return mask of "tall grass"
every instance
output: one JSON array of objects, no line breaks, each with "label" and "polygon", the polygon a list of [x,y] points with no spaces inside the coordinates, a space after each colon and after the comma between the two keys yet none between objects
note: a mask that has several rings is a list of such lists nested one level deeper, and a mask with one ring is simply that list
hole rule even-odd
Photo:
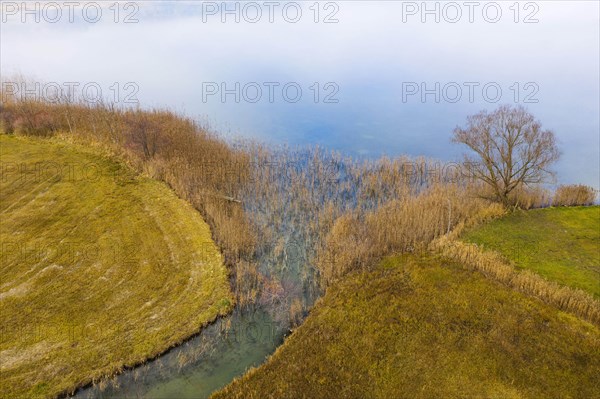
[{"label": "tall grass", "polygon": [[[475,181],[472,175],[460,167],[442,168],[439,162],[431,159],[403,157],[370,161],[358,161],[318,148],[274,148],[250,141],[228,143],[190,119],[166,110],[148,110],[120,108],[107,103],[89,105],[70,96],[57,103],[6,96],[3,92],[0,119],[3,130],[9,133],[42,136],[60,136],[96,145],[114,152],[137,170],[168,183],[178,195],[192,203],[208,222],[231,270],[238,305],[251,307],[256,304],[268,307],[283,324],[299,319],[327,286],[352,270],[368,269],[380,258],[391,253],[409,253],[427,249],[431,242],[483,215],[497,215],[501,207],[481,198],[486,187]],[[540,189],[522,188],[514,192],[523,208],[544,206],[551,203],[548,193]]]},{"label": "tall grass", "polygon": [[244,265],[242,273],[246,272],[246,265],[252,261],[256,235],[240,204],[233,201],[249,175],[249,157],[244,151],[237,150],[192,120],[167,110],[147,110],[124,108],[102,102],[91,105],[70,96],[64,101],[47,101],[12,96],[8,93],[0,93],[2,97],[0,108],[0,126],[5,133],[45,137],[57,136],[99,147],[116,155],[139,172],[165,182],[181,197],[187,200],[199,210],[210,226],[214,239],[221,249],[227,263],[235,275],[240,259]]},{"label": "tall grass", "polygon": [[[438,161],[405,157],[359,162],[319,148],[272,148],[250,141],[227,143],[189,119],[166,110],[125,109],[104,103],[90,105],[73,100],[55,103],[3,96],[2,117],[3,130],[10,133],[40,136],[59,136],[96,145],[114,152],[137,170],[169,184],[179,196],[189,201],[200,211],[211,227],[215,238],[233,272],[237,303],[243,305],[258,304],[272,306],[283,322],[304,312],[332,278],[391,251],[407,251],[447,231],[474,207],[479,209],[485,202],[468,197],[472,191],[465,188],[472,183],[468,176],[456,168],[442,173]],[[343,227],[345,223],[362,230],[350,235]]]},{"label": "tall grass", "polygon": [[553,206],[581,206],[592,205],[596,199],[596,191],[591,187],[583,185],[562,185],[557,188],[553,201]]},{"label": "tall grass", "polygon": [[532,187],[518,186],[511,194],[511,203],[516,204],[516,207],[525,210],[543,208],[552,205],[553,195],[551,191],[542,187],[536,186]]},{"label": "tall grass", "polygon": [[572,288],[549,281],[539,275],[529,271],[519,271],[503,257],[494,251],[483,251],[475,244],[468,244],[455,239],[460,232],[462,226],[454,232],[432,241],[430,245],[431,250],[460,263],[471,269],[476,270],[493,279],[515,290],[537,298],[548,304],[578,316],[600,326],[600,302],[594,299],[593,296],[581,290]]},{"label": "tall grass", "polygon": [[393,200],[376,209],[365,212],[356,211],[345,214],[336,220],[319,252],[319,264],[324,284],[328,285],[351,271],[368,269],[384,255],[418,252],[424,251],[432,240],[450,232],[460,223],[483,211],[491,205],[486,201],[473,196],[475,187],[437,183],[418,193]]}]

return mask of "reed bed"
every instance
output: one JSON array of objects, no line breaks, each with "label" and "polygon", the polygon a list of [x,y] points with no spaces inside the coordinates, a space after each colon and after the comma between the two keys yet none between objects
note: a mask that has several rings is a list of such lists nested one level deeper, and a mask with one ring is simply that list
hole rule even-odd
[{"label": "reed bed", "polygon": [[[238,307],[266,306],[283,325],[297,323],[327,286],[354,270],[367,270],[385,255],[425,251],[434,242],[439,242],[475,220],[493,217],[505,211],[499,206],[484,199],[486,188],[459,164],[451,167],[433,159],[404,157],[359,161],[317,147],[295,148],[268,146],[248,140],[228,142],[195,121],[167,110],[117,107],[108,103],[87,104],[69,96],[55,103],[7,96],[2,92],[0,123],[5,133],[49,137],[56,136],[100,147],[118,156],[138,171],[165,182],[181,197],[192,203],[210,225],[214,239],[221,249],[232,274],[232,282]],[[513,192],[522,208],[542,207],[552,204],[551,194],[540,188],[522,187]],[[562,189],[559,196],[581,200],[583,189]],[[569,300],[562,294],[551,301],[573,308],[581,299]],[[537,293],[543,283],[519,283],[515,287],[528,287]],[[504,276],[506,270],[498,265],[499,275]],[[557,295],[543,294],[549,299]]]},{"label": "reed bed", "polygon": [[583,185],[560,185],[557,189],[553,199],[553,206],[586,206],[594,204],[597,197],[596,191],[591,187]]},{"label": "reed bed", "polygon": [[548,304],[564,311],[575,315],[600,326],[600,302],[593,298],[593,296],[582,290],[572,288],[549,281],[538,275],[529,271],[519,271],[501,255],[493,251],[483,251],[475,244],[461,242],[451,235],[441,237],[431,242],[430,249],[471,269],[479,271],[490,278],[524,294],[535,297]]}]

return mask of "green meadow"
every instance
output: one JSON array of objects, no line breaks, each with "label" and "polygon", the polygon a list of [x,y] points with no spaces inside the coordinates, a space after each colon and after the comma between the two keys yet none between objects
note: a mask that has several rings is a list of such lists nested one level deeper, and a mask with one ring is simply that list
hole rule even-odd
[{"label": "green meadow", "polygon": [[322,398],[591,398],[598,395],[597,377],[600,373],[600,331],[597,327],[511,290],[457,264],[431,256],[419,257],[404,256],[385,258],[372,272],[355,272],[330,287],[302,324],[264,365],[250,371],[221,391],[213,395],[211,399]]},{"label": "green meadow", "polygon": [[518,268],[530,270],[548,279],[570,287],[581,289],[593,294],[596,298],[600,297],[600,205],[590,207],[560,207],[514,212],[502,218],[480,226],[466,233],[462,239],[500,253],[513,262]]}]

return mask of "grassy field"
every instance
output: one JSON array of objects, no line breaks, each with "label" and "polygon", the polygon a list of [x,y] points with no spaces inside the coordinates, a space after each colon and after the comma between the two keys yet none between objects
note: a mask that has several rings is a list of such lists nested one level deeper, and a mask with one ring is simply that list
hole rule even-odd
[{"label": "grassy field", "polygon": [[374,272],[354,273],[330,287],[306,320],[262,367],[253,370],[216,394],[212,398],[490,398],[597,398],[600,369],[600,332],[598,328],[484,278],[481,274],[464,270],[461,266],[434,258],[386,258]]},{"label": "grassy field", "polygon": [[64,142],[0,135],[1,174],[0,185],[0,242],[2,246],[0,269],[0,326],[0,398],[43,398],[52,397],[160,353],[198,331],[202,325],[231,310],[232,302],[227,271],[207,225],[196,211],[163,184],[134,174],[126,167],[92,151]]},{"label": "grassy field", "polygon": [[548,279],[572,287],[582,289],[600,298],[600,206],[593,207],[552,208],[515,212],[503,218],[481,226],[465,234],[463,239],[500,253],[515,263],[517,268],[529,269]]}]

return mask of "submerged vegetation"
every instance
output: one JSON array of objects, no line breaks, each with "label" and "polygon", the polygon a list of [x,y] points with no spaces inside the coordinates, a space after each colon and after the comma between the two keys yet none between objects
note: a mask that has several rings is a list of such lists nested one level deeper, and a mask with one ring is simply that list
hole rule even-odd
[{"label": "submerged vegetation", "polygon": [[250,371],[223,390],[213,395],[211,399],[254,398],[454,398],[475,397],[521,398],[564,397],[590,398],[597,396],[597,376],[600,371],[600,332],[597,327],[508,289],[456,264],[433,257],[399,256],[385,259],[369,272],[354,272],[330,288],[305,321],[262,367]]},{"label": "submerged vegetation", "polygon": [[[190,119],[164,110],[120,109],[107,104],[87,104],[69,99],[54,103],[3,96],[0,121],[3,131],[15,135],[50,137],[90,146],[120,159],[138,173],[167,183],[177,195],[191,203],[205,218],[230,270],[236,312],[264,312],[283,329],[293,329],[302,322],[317,299],[326,293],[307,320],[266,365],[220,393],[216,397],[366,397],[413,397],[418,390],[423,397],[476,395],[485,392],[489,397],[546,397],[563,382],[556,392],[574,396],[589,393],[599,357],[597,327],[551,308],[549,304],[595,323],[599,322],[598,301],[582,291],[547,280],[531,271],[520,272],[501,255],[484,253],[475,245],[456,241],[462,231],[508,214],[516,207],[527,208],[588,203],[593,193],[589,188],[564,188],[555,196],[531,183],[540,176],[528,171],[522,180],[495,187],[480,178],[487,171],[482,166],[406,157],[361,162],[318,148],[276,148],[249,141],[228,143]],[[557,155],[553,140],[547,139],[551,153],[546,161],[541,148],[538,157],[546,167]],[[458,267],[458,262],[500,282],[505,286]],[[586,254],[598,246],[596,236],[589,236]],[[570,368],[547,369],[565,359]],[[581,269],[597,273],[585,263],[598,258],[584,258]],[[574,346],[578,336],[585,340],[581,350]],[[454,262],[432,257],[428,252],[438,253]],[[558,346],[546,347],[544,342],[560,342]],[[520,330],[523,325],[531,326],[532,331]],[[532,264],[520,266],[538,271]],[[279,367],[285,375],[276,375]]]},{"label": "submerged vegetation", "polygon": [[0,182],[0,209],[2,220],[0,226],[1,256],[0,317],[1,397],[14,398],[39,398],[54,397],[155,356],[197,332],[204,325],[229,312],[234,304],[223,259],[211,237],[209,227],[189,204],[175,196],[164,184],[137,175],[127,167],[87,149],[63,142],[0,135],[0,153],[2,161],[2,178]]},{"label": "submerged vegetation", "polygon": [[[365,259],[380,256],[388,251],[411,251],[421,239],[429,240],[451,229],[462,218],[484,206],[486,202],[475,198],[479,186],[459,164],[445,165],[433,160],[406,157],[359,162],[316,148],[299,149],[271,148],[252,142],[240,142],[230,145],[193,121],[166,111],[116,108],[103,103],[91,105],[75,101],[46,102],[3,95],[2,125],[5,132],[21,135],[55,137],[99,147],[119,157],[139,172],[165,182],[198,209],[207,221],[233,275],[234,290],[239,307],[267,306],[284,327],[299,320],[331,279],[365,263]],[[388,226],[385,234],[390,234],[401,226],[374,213],[381,208],[388,213],[402,212],[413,221],[402,221],[405,236],[392,238],[395,242],[386,242],[383,236],[357,247],[350,241],[343,242],[337,238],[345,219],[367,220],[370,229]],[[361,250],[361,260],[348,267],[335,252]],[[428,204],[438,208],[431,214],[423,207],[411,214],[411,204],[421,203],[424,198],[430,198]]]}]

